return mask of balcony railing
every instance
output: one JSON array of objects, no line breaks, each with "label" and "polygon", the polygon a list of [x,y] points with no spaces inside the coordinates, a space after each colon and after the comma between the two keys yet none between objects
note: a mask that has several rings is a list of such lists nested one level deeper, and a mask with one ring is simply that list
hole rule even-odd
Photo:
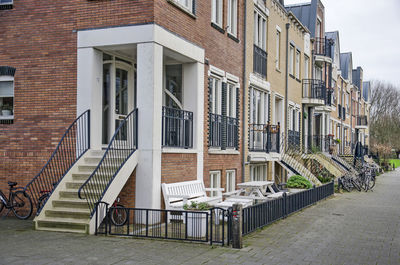
[{"label": "balcony railing", "polygon": [[333,143],[333,137],[330,135],[325,136],[323,135],[309,135],[308,137],[307,135],[308,144],[307,146],[309,150],[318,151],[329,151],[330,147]]},{"label": "balcony railing", "polygon": [[316,38],[314,44],[314,54],[317,55],[329,57],[331,57],[332,53],[331,50],[332,52],[331,48],[333,44],[334,43],[332,39],[327,39],[326,37],[324,38]]},{"label": "balcony railing", "polygon": [[166,107],[162,107],[162,147],[187,148],[193,148],[193,112],[177,109]]},{"label": "balcony railing", "polygon": [[254,45],[253,56],[253,71],[265,77],[267,76],[267,52],[260,48],[256,45]]},{"label": "balcony railing", "polygon": [[342,107],[342,119],[345,120],[346,118],[346,108],[344,107]]},{"label": "balcony railing", "polygon": [[297,148],[300,147],[300,132],[289,130],[288,133],[288,143],[289,147],[293,148]]},{"label": "balcony railing", "polygon": [[327,89],[326,105],[328,106],[332,106],[333,105],[333,101],[332,98],[334,93],[333,89]]},{"label": "balcony railing", "polygon": [[357,119],[357,126],[368,126],[368,121],[367,116],[358,116]]},{"label": "balcony railing", "polygon": [[323,81],[322,80],[312,79],[303,79],[303,98],[326,100],[326,87]]},{"label": "balcony railing", "polygon": [[238,148],[239,125],[239,121],[237,118],[227,117],[227,141],[226,146],[229,148]]},{"label": "balcony railing", "polygon": [[249,133],[250,137],[249,142],[249,150],[255,152],[264,152],[268,153],[272,152],[279,153],[280,149],[280,125],[258,124],[250,124],[249,127],[250,131]]},{"label": "balcony railing", "polygon": [[233,148],[238,149],[239,137],[239,120],[236,118],[229,117],[217,114],[211,113],[209,115],[209,147],[221,147],[222,149],[226,148]]}]

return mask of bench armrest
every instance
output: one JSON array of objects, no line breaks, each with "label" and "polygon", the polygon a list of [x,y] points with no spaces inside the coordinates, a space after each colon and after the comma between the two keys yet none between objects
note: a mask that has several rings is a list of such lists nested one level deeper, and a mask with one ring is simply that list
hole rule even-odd
[{"label": "bench armrest", "polygon": [[225,190],[224,188],[205,188],[205,191],[221,191],[221,192]]},{"label": "bench armrest", "polygon": [[187,204],[188,199],[192,197],[189,195],[168,195],[168,198],[171,198],[182,199],[183,203],[183,205]]}]

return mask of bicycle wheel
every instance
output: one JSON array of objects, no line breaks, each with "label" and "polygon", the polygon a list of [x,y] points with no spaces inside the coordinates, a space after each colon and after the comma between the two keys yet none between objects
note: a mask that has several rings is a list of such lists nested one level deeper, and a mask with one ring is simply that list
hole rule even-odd
[{"label": "bicycle wheel", "polygon": [[44,205],[47,201],[50,196],[50,194],[48,193],[43,195],[38,199],[37,212],[38,212],[42,209]]},{"label": "bicycle wheel", "polygon": [[372,190],[375,185],[375,177],[371,176],[369,183],[369,189]]},{"label": "bicycle wheel", "polygon": [[127,211],[123,205],[118,204],[115,208],[114,206],[111,212],[111,222],[116,226],[123,226],[127,221],[128,212]]},{"label": "bicycle wheel", "polygon": [[353,187],[354,187],[359,191],[361,191],[361,186],[358,180],[356,180],[352,179],[352,183]]},{"label": "bicycle wheel", "polygon": [[12,209],[16,217],[23,220],[27,219],[31,216],[33,208],[31,199],[28,194],[27,194],[23,191],[20,190],[13,193],[12,194]]},{"label": "bicycle wheel", "polygon": [[0,213],[1,213],[4,207],[4,206],[3,202],[0,202]]}]

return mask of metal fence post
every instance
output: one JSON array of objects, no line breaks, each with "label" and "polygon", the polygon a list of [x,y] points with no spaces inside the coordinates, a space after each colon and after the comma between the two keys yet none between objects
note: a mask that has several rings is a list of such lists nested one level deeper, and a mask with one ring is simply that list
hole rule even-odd
[{"label": "metal fence post", "polygon": [[240,204],[234,204],[233,207],[233,211],[232,238],[232,247],[234,248],[241,249],[242,247],[242,205]]},{"label": "metal fence post", "polygon": [[282,213],[283,218],[286,218],[287,212],[287,194],[285,191],[283,194],[283,205],[282,209],[283,211],[283,215]]}]

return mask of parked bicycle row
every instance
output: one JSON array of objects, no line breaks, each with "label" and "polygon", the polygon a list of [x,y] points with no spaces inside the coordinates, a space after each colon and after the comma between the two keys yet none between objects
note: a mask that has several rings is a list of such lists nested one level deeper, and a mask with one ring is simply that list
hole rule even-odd
[{"label": "parked bicycle row", "polygon": [[376,177],[379,171],[379,166],[375,163],[363,161],[360,159],[355,160],[355,170],[351,170],[344,176],[338,180],[339,189],[342,188],[345,190],[350,192],[351,190],[355,189],[359,191],[363,190],[367,192],[367,191],[372,190],[375,185]]}]

